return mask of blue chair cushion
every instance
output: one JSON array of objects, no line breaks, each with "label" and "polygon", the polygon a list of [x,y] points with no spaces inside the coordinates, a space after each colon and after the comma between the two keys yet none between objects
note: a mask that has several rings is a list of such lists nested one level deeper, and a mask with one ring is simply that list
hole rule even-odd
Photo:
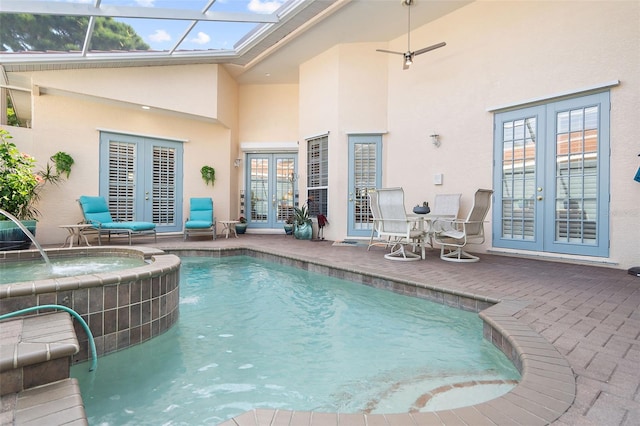
[{"label": "blue chair cushion", "polygon": [[95,196],[83,196],[78,197],[86,221],[91,224],[102,229],[110,229],[114,230],[121,229],[126,229],[135,232],[151,230],[155,229],[156,225],[150,222],[114,222],[109,210],[105,197]]},{"label": "blue chair cushion", "polygon": [[129,230],[135,232],[151,230],[155,229],[156,225],[150,222],[111,222],[107,223],[103,223],[101,227],[102,229],[111,230],[124,229]]},{"label": "blue chair cushion", "polygon": [[213,202],[211,198],[205,198],[190,198],[190,210],[188,219],[185,223],[185,229],[207,229],[212,227],[214,222],[213,215]]},{"label": "blue chair cushion", "polygon": [[190,220],[185,223],[185,228],[192,229],[204,229],[209,228],[213,226],[213,222],[209,220]]},{"label": "blue chair cushion", "polygon": [[99,222],[103,224],[106,223],[113,222],[113,219],[109,211],[108,206],[104,197],[98,197],[86,196],[82,195],[79,199],[80,204],[87,222],[92,223]]}]

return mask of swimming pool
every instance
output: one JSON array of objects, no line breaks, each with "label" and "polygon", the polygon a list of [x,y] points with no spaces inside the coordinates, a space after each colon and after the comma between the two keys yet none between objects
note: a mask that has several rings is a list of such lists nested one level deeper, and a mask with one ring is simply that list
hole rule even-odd
[{"label": "swimming pool", "polygon": [[445,384],[493,380],[513,380],[519,378],[518,372],[500,351],[482,337],[482,322],[475,313],[462,311],[416,298],[408,297],[313,273],[242,256],[218,259],[206,258],[182,258],[180,318],[175,327],[147,343],[101,358],[97,372],[90,376],[82,366],[73,367],[73,374],[80,382],[87,414],[91,424],[215,424],[256,407],[345,413],[366,412],[376,413],[407,412],[430,390],[440,388]]}]

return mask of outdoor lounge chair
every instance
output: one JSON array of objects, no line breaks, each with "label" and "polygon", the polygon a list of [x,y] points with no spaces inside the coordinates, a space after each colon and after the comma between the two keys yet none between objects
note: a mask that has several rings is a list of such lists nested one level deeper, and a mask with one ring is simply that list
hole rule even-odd
[{"label": "outdoor lounge chair", "polygon": [[436,243],[441,245],[441,254],[440,256],[442,260],[458,262],[476,262],[480,259],[462,250],[468,244],[481,244],[485,241],[484,230],[484,221],[489,209],[491,205],[492,190],[482,189],[478,189],[475,195],[473,206],[465,220],[454,219],[454,220],[442,218],[434,220],[432,225],[434,233],[434,239]]},{"label": "outdoor lounge chair", "polygon": [[83,196],[78,199],[86,223],[92,225],[94,229],[98,232],[98,237],[99,245],[101,245],[101,238],[102,234],[107,234],[110,240],[111,234],[127,234],[129,239],[129,245],[131,245],[132,235],[153,234],[154,239],[157,243],[156,224],[149,222],[140,222],[136,221],[122,222],[118,222],[114,221],[110,212],[105,198],[100,196]]},{"label": "outdoor lounge chair", "polygon": [[212,239],[216,240],[216,220],[214,216],[213,202],[211,198],[190,198],[190,208],[189,217],[185,220],[183,239],[186,240],[188,236],[197,234],[204,235],[212,234]]},{"label": "outdoor lounge chair", "polygon": [[[391,246],[391,253],[384,254],[386,259],[406,261],[424,259],[425,255],[424,239],[426,235],[425,231],[416,226],[418,218],[411,219],[407,216],[404,203],[404,192],[402,188],[386,188],[382,189],[377,189],[378,210],[380,214],[378,236],[389,241],[387,245]],[[422,252],[421,256],[411,251],[407,251],[405,245],[411,245],[415,251],[417,246],[420,246]]]}]

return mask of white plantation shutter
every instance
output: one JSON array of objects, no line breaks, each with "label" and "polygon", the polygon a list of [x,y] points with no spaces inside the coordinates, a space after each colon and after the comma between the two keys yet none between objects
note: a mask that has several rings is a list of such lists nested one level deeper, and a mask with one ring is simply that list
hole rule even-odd
[{"label": "white plantation shutter", "polygon": [[175,219],[176,185],[176,149],[162,146],[154,146],[152,151],[153,153],[153,204],[153,222],[159,225],[174,225],[176,221]]},{"label": "white plantation shutter", "polygon": [[114,141],[109,141],[108,154],[108,205],[114,221],[133,221],[135,217],[135,212],[134,210],[135,202],[136,151],[137,147],[135,143],[131,143]]},{"label": "white plantation shutter", "polygon": [[308,204],[310,215],[327,214],[328,206],[328,136],[325,135],[320,137],[307,140],[307,181],[308,199],[314,200]]},{"label": "white plantation shutter", "polygon": [[356,207],[354,210],[354,221],[356,225],[367,230],[372,222],[372,218],[368,195],[369,191],[376,188],[377,170],[377,146],[375,142],[365,142],[361,143],[355,143],[354,148],[353,168],[354,190],[354,195],[356,202]]}]

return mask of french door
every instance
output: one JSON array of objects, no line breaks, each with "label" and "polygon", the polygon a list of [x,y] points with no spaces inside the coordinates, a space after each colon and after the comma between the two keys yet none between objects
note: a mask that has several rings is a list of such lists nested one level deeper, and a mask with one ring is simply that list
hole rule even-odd
[{"label": "french door", "polygon": [[182,230],[182,144],[178,142],[119,134],[102,132],[100,136],[100,195],[106,198],[114,220],[119,221],[146,221],[156,223],[158,232],[173,232]]},{"label": "french door", "polygon": [[494,148],[495,163],[494,174],[495,203],[493,211],[493,246],[536,251],[597,256],[608,256],[609,236],[609,93],[605,92],[502,113],[496,114]]},{"label": "french door", "polygon": [[370,190],[381,187],[381,168],[382,136],[378,134],[371,135],[349,135],[349,172],[348,183],[349,187],[347,232],[349,236],[358,237],[367,237],[371,235],[372,227],[372,219],[368,194]]},{"label": "french door", "polygon": [[252,228],[281,228],[289,216],[293,215],[297,192],[297,168],[296,164],[297,154],[293,153],[253,153],[247,155],[246,181],[247,185],[246,196],[247,220]]}]

